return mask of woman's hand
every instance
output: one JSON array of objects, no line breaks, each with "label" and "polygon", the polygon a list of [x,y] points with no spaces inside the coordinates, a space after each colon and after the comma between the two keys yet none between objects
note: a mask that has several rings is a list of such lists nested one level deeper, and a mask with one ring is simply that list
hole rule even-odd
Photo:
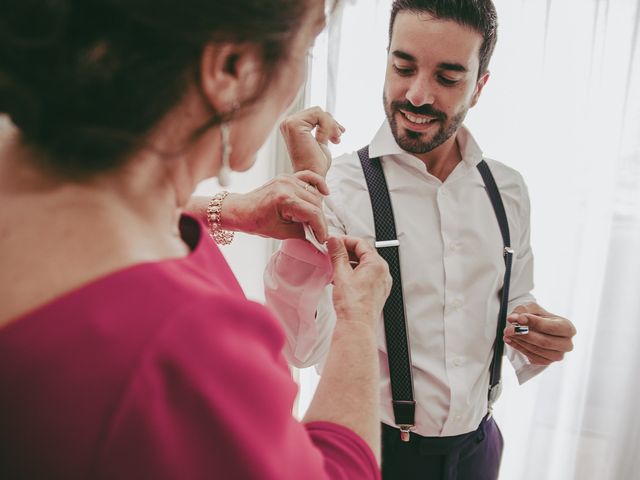
[{"label": "woman's hand", "polygon": [[392,281],[386,261],[379,255],[373,246],[361,239],[347,236],[339,238],[333,237],[329,238],[328,247],[334,271],[333,284],[333,302],[338,321],[336,328],[343,322],[363,322],[373,327],[379,319],[392,285]]},{"label": "woman's hand", "polygon": [[[317,107],[311,107],[288,117],[280,124],[280,130],[286,143],[291,159],[294,171],[296,172],[308,170],[325,177],[331,163],[331,155],[327,146],[329,140],[335,144],[340,143],[340,137],[345,130],[330,114]],[[313,133],[315,129],[315,137]]]},{"label": "woman's hand", "polygon": [[221,228],[279,239],[298,238],[305,238],[302,222],[309,223],[319,241],[323,243],[327,240],[328,234],[327,226],[322,207],[323,198],[329,191],[323,177],[311,171],[301,171],[295,174],[283,174],[274,178],[262,186],[246,194],[229,194],[223,202],[221,212]]}]

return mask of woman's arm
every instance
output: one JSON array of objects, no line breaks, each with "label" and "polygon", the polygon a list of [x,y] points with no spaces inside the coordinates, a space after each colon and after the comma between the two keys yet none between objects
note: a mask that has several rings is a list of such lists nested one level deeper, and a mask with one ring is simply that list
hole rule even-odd
[{"label": "woman's arm", "polygon": [[[331,155],[327,147],[329,141],[339,143],[344,129],[331,115],[316,106],[291,115],[281,123],[280,130],[287,145],[295,174],[281,174],[260,187],[246,194],[231,193],[224,199],[221,209],[221,228],[241,232],[279,239],[304,238],[302,223],[310,224],[318,240],[323,243],[328,239],[327,227],[322,210],[322,200],[330,192],[324,179],[331,164]],[[206,222],[209,197],[193,196],[186,209]]]},{"label": "woman's arm", "polygon": [[386,262],[379,256],[374,248],[363,240],[344,236],[342,239],[330,238],[328,245],[334,271],[333,284],[333,301],[337,319],[329,355],[317,390],[305,417],[304,422],[320,420],[329,421],[348,427],[362,437],[370,446],[378,458],[380,458],[380,424],[378,408],[379,402],[378,394],[379,378],[376,325],[391,287],[392,282]]},{"label": "woman's arm", "polygon": [[[330,192],[322,176],[309,171],[302,171],[295,174],[285,174],[279,175],[253,191],[244,194],[230,193],[223,201],[221,208],[221,220],[220,227],[224,229],[279,239],[296,238],[304,238],[304,230],[301,222],[309,223],[320,242],[327,241],[327,227],[322,208],[323,197]],[[211,197],[193,196],[185,209],[207,223],[207,210]]]}]

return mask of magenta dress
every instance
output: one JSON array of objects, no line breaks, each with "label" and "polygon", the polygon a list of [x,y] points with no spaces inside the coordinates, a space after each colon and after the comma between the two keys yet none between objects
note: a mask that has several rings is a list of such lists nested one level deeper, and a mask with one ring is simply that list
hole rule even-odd
[{"label": "magenta dress", "polygon": [[371,451],[363,440],[347,428],[327,422],[299,423],[290,415],[297,390],[281,352],[285,337],[277,321],[263,306],[247,300],[216,245],[205,236],[202,224],[185,215],[181,221],[182,237],[192,250],[187,258],[135,265],[94,281],[64,295],[0,329],[0,478],[82,479],[241,479],[290,480],[379,478],[379,469]]}]

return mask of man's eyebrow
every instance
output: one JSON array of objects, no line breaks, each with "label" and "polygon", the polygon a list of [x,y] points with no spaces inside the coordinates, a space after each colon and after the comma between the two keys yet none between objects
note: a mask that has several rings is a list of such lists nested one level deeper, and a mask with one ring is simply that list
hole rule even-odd
[{"label": "man's eyebrow", "polygon": [[416,58],[410,54],[406,52],[399,50],[393,50],[392,55],[401,59],[412,62],[416,62]]},{"label": "man's eyebrow", "polygon": [[467,68],[461,64],[457,63],[451,63],[443,62],[445,63],[440,63],[438,66],[439,69],[466,73],[469,72]]},{"label": "man's eyebrow", "polygon": [[[443,62],[438,64],[438,68],[442,70],[456,71],[457,72],[467,73],[468,69],[463,65],[459,63]],[[415,63],[418,60],[414,56],[404,51],[400,50],[395,50],[390,53],[394,56],[403,60]]]}]

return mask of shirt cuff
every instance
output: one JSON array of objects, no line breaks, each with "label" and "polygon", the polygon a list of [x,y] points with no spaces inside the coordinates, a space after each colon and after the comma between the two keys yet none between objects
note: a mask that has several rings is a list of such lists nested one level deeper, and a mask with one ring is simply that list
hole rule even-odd
[{"label": "shirt cuff", "polygon": [[525,355],[508,345],[505,345],[507,355],[513,366],[520,385],[523,384],[545,370],[548,366],[540,365],[532,365]]},{"label": "shirt cuff", "polygon": [[306,263],[311,264],[324,270],[332,271],[332,266],[329,255],[320,251],[307,240],[295,239],[288,239],[283,241],[280,250],[287,255],[291,257]]}]

